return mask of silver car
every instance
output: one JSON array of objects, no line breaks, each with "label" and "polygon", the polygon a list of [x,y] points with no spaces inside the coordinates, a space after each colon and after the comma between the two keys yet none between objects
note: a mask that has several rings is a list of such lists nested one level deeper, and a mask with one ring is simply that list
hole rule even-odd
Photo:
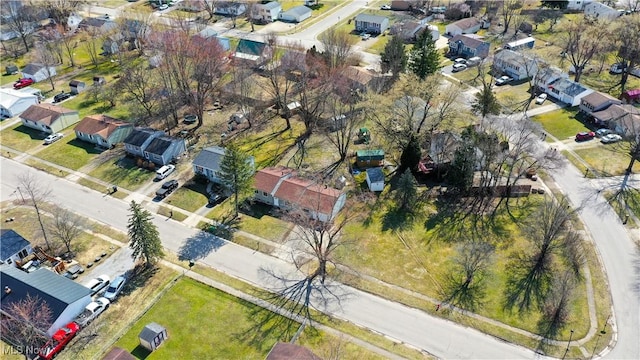
[{"label": "silver car", "polygon": [[104,294],[103,293],[103,297],[107,299],[111,302],[113,302],[116,297],[117,297],[124,287],[124,286],[126,282],[126,278],[123,275],[116,277],[111,283]]}]

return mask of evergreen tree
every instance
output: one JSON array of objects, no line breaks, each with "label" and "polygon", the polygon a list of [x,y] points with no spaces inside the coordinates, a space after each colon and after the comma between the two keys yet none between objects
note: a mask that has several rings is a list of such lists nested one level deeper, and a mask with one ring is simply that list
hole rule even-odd
[{"label": "evergreen tree", "polygon": [[394,79],[398,77],[406,68],[407,64],[407,55],[405,51],[405,46],[402,40],[399,36],[393,36],[391,40],[386,45],[384,51],[381,56],[381,68],[383,73],[391,72]]},{"label": "evergreen tree", "polygon": [[409,68],[421,79],[424,80],[427,76],[435,73],[440,67],[440,55],[436,47],[435,42],[432,37],[431,32],[427,29],[420,34],[410,54]]},{"label": "evergreen tree", "polygon": [[487,115],[498,115],[500,112],[500,106],[490,84],[489,83],[485,83],[482,90],[475,94],[475,100],[472,104],[471,108],[474,113],[478,115],[481,115],[483,120]]},{"label": "evergreen tree", "polygon": [[228,191],[234,195],[235,213],[237,217],[239,205],[238,199],[239,195],[246,192],[251,189],[254,170],[253,162],[250,156],[242,151],[235,145],[231,144],[226,150],[220,165],[220,172],[219,177],[223,185]]},{"label": "evergreen tree", "polygon": [[416,171],[419,162],[421,157],[421,149],[419,144],[418,139],[415,135],[412,135],[404,149],[401,155],[400,161],[400,165],[398,171],[400,173],[404,173],[408,168],[412,173]]},{"label": "evergreen tree", "polygon": [[130,246],[133,251],[132,258],[137,259],[143,256],[147,265],[151,265],[164,256],[162,245],[157,228],[152,222],[152,215],[139,204],[132,200],[130,207],[131,213],[129,217],[128,226],[128,234],[130,241]]},{"label": "evergreen tree", "polygon": [[397,189],[395,194],[396,200],[400,208],[407,211],[411,211],[416,202],[417,196],[417,184],[415,179],[413,175],[408,168],[401,176],[399,180]]}]

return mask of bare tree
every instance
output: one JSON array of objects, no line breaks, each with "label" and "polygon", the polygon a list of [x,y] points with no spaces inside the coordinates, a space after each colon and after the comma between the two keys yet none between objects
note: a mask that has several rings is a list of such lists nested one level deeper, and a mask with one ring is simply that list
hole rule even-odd
[{"label": "bare tree", "polygon": [[21,2],[15,1],[4,2],[2,7],[3,23],[7,26],[8,30],[17,34],[21,39],[25,48],[25,52],[29,52],[30,48],[30,38],[35,29],[35,24],[36,19],[35,15],[37,10],[33,6],[25,5]]},{"label": "bare tree", "polygon": [[491,264],[491,259],[494,252],[494,247],[487,242],[476,240],[471,240],[459,246],[457,254],[454,260],[454,268],[446,277],[442,291],[443,302],[472,311],[479,307],[485,294],[485,285],[484,280],[487,269]]},{"label": "bare tree", "polygon": [[159,86],[157,78],[157,73],[148,69],[144,63],[139,62],[126,65],[118,82],[120,87],[124,89],[128,95],[132,97],[146,112],[146,117],[151,118],[155,115],[159,101],[157,94]]},{"label": "bare tree", "polygon": [[216,13],[216,7],[219,1],[215,0],[199,0],[201,5],[207,13],[209,17],[207,20],[209,20],[213,19]]},{"label": "bare tree", "polygon": [[32,296],[28,294],[23,299],[11,299],[16,296],[11,288],[5,287],[2,292],[3,314],[0,326],[3,338],[13,345],[22,350],[26,360],[33,358],[39,346],[46,341],[48,337],[46,332],[53,322],[52,316],[52,312],[48,304],[37,296]]},{"label": "bare tree", "polygon": [[331,69],[347,66],[350,59],[354,54],[353,48],[356,40],[345,31],[341,31],[331,28],[320,35],[319,40],[323,49],[322,55],[325,60],[327,66]]},{"label": "bare tree", "polygon": [[626,0],[622,3],[627,7],[628,10],[632,12],[636,12],[640,11],[640,0]]},{"label": "bare tree", "polygon": [[55,208],[53,215],[53,222],[50,226],[50,234],[55,238],[61,241],[66,247],[68,253],[72,253],[71,246],[72,242],[83,233],[84,220],[79,216],[74,214],[68,210],[60,208]]},{"label": "bare tree", "polygon": [[18,176],[19,189],[25,196],[30,205],[33,206],[36,212],[38,222],[48,249],[51,249],[44,222],[43,214],[41,213],[41,209],[46,200],[51,200],[51,189],[46,185],[38,181],[32,172],[26,172]]},{"label": "bare tree", "polygon": [[502,0],[500,7],[500,11],[504,27],[502,34],[503,36],[508,32],[511,22],[522,7],[523,5],[521,0]]},{"label": "bare tree", "polygon": [[89,56],[91,63],[95,66],[97,66],[99,62],[99,54],[101,51],[102,38],[102,34],[97,30],[91,27],[86,30],[80,35],[80,43]]},{"label": "bare tree", "polygon": [[69,17],[73,12],[81,10],[81,8],[89,1],[83,0],[50,0],[46,1],[39,1],[35,3],[44,9],[48,13],[50,18],[54,20],[55,24],[60,25],[67,29],[67,22]]},{"label": "bare tree", "polygon": [[33,61],[42,65],[43,65],[45,74],[46,74],[51,86],[52,90],[55,90],[55,86],[54,79],[55,75],[52,69],[54,69],[59,63],[53,48],[48,44],[44,44],[40,43],[35,47],[33,55]]},{"label": "bare tree", "polygon": [[357,126],[363,122],[364,110],[356,108],[356,104],[342,104],[342,102],[333,97],[331,101],[333,105],[331,106],[333,116],[330,121],[329,128],[330,132],[327,132],[327,137],[337,150],[340,157],[338,163],[343,162],[348,156],[350,147],[356,132]]},{"label": "bare tree", "polygon": [[607,27],[600,23],[590,19],[582,18],[574,21],[566,22],[563,28],[562,45],[575,72],[575,81],[579,83],[582,73],[587,65],[595,55],[602,51],[603,47],[609,39],[609,31]]},{"label": "bare tree", "polygon": [[[612,33],[615,39],[615,45],[617,48],[617,62],[622,64],[622,76],[620,81],[621,89],[624,93],[629,75],[631,70],[640,65],[640,14],[635,14],[630,16],[625,16],[619,19],[614,23]],[[635,1],[635,6],[637,8],[640,1]]]}]

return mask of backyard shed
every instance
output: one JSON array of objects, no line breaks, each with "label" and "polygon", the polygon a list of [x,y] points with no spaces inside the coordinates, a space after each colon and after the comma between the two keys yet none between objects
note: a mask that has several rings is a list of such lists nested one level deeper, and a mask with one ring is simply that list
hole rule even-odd
[{"label": "backyard shed", "polygon": [[359,168],[363,168],[376,167],[383,166],[384,162],[384,158],[385,154],[383,150],[358,150],[356,153],[356,164]]},{"label": "backyard shed", "polygon": [[6,70],[6,74],[9,75],[17,74],[19,71],[18,67],[15,65],[7,65],[5,69]]},{"label": "backyard shed", "polygon": [[106,83],[106,81],[104,77],[98,76],[94,76],[93,79],[93,84],[96,85],[102,85]]},{"label": "backyard shed", "polygon": [[385,183],[385,177],[381,167],[376,167],[374,168],[370,168],[366,169],[366,181],[370,190],[371,191],[378,192],[383,191]]},{"label": "backyard shed", "polygon": [[84,82],[77,80],[73,80],[69,83],[71,95],[72,94],[76,95],[85,90],[86,85]]},{"label": "backyard shed", "polygon": [[139,336],[140,345],[149,350],[149,351],[153,351],[159,347],[168,337],[166,329],[162,326],[154,322],[153,323],[147,324],[140,333]]},{"label": "backyard shed", "polygon": [[305,6],[296,6],[286,11],[279,13],[279,17],[281,21],[296,23],[301,22],[312,16],[312,9]]}]

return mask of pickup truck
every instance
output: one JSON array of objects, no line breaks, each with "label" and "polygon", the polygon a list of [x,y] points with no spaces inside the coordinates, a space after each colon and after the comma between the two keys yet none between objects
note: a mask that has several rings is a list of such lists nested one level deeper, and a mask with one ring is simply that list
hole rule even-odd
[{"label": "pickup truck", "polygon": [[167,196],[174,190],[178,187],[178,182],[175,180],[169,180],[164,183],[161,188],[156,191],[156,197],[160,198],[161,199]]},{"label": "pickup truck", "polygon": [[82,313],[79,315],[75,321],[81,328],[86,326],[95,319],[103,312],[109,307],[110,303],[106,298],[100,297],[86,306]]}]

